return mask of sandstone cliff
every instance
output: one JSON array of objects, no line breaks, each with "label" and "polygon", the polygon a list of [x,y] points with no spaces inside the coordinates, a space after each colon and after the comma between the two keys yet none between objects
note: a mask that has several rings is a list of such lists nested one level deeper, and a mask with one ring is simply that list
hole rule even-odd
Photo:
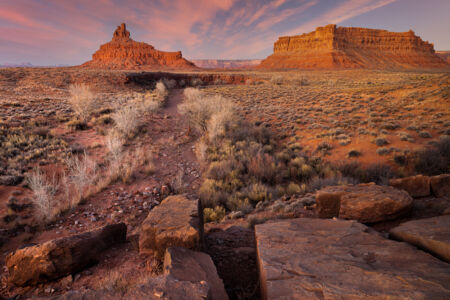
[{"label": "sandstone cliff", "polygon": [[450,64],[450,51],[436,51],[436,54],[448,63]]},{"label": "sandstone cliff", "polygon": [[82,67],[116,69],[177,69],[186,69],[195,68],[195,65],[182,57],[181,51],[175,52],[165,52],[157,50],[151,45],[141,42],[136,42],[130,38],[130,32],[126,29],[126,25],[122,23],[115,31],[111,42],[101,45],[99,50],[92,55],[92,60],[83,64]]},{"label": "sandstone cliff", "polygon": [[245,69],[252,68],[257,66],[261,63],[261,59],[239,60],[228,60],[206,59],[199,59],[197,60],[191,60],[195,65],[201,68],[216,69]]},{"label": "sandstone cliff", "polygon": [[424,41],[412,31],[400,33],[365,28],[339,27],[335,25],[329,25],[318,28],[313,32],[297,36],[287,37],[280,37],[274,45],[274,54],[262,61],[260,67],[270,69],[298,68],[305,69],[361,68],[373,68],[377,69],[392,68],[444,68],[450,66],[436,55],[432,44]]}]

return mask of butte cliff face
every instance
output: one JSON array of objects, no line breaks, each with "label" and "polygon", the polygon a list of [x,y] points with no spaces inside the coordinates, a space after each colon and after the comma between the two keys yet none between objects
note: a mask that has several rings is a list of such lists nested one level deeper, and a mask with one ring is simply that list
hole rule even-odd
[{"label": "butte cliff face", "polygon": [[126,28],[126,26],[123,22],[115,31],[113,35],[112,41],[102,45],[92,56],[92,60],[83,64],[83,67],[97,68],[116,69],[186,69],[195,68],[195,65],[182,57],[181,51],[175,52],[166,52],[157,50],[151,45],[141,42],[136,42],[130,38],[130,33]]},{"label": "butte cliff face", "polygon": [[318,28],[313,32],[297,36],[287,37],[280,37],[274,45],[274,53],[261,62],[260,68],[273,69],[324,69],[347,68],[373,68],[377,69],[410,68],[444,68],[450,66],[436,55],[432,44],[424,41],[412,31],[400,33],[365,28],[339,27],[335,25],[328,25]]}]

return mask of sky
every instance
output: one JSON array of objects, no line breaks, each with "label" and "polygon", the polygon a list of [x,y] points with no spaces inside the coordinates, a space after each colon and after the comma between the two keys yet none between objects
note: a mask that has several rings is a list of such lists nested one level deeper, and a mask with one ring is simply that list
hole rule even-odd
[{"label": "sky", "polygon": [[239,59],[264,58],[272,53],[274,43],[279,36],[300,34],[313,31],[316,27],[331,24],[342,26],[364,27],[401,32],[412,30],[423,39],[433,43],[436,50],[450,50],[450,0],[127,0],[0,0],[0,64],[29,62],[35,65],[80,64],[91,59],[91,55],[103,44],[111,40],[113,31],[120,23],[125,22],[132,38],[153,45],[158,50],[183,52],[183,56],[189,59]]}]

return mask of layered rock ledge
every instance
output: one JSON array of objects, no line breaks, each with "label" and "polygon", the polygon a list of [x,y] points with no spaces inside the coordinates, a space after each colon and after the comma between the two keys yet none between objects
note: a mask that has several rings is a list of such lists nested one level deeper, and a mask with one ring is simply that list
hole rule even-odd
[{"label": "layered rock ledge", "polygon": [[260,68],[271,69],[325,69],[348,68],[373,68],[377,69],[410,68],[448,68],[449,64],[436,54],[433,44],[424,41],[412,31],[404,32],[390,32],[386,30],[346,27],[338,27],[334,25],[328,25],[324,27],[318,27],[315,31],[301,35],[280,37],[274,45],[274,53],[261,62]]}]

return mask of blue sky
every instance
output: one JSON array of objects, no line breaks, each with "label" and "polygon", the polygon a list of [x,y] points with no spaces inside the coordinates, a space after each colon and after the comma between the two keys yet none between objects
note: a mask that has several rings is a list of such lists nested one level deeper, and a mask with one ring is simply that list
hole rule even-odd
[{"label": "blue sky", "polygon": [[341,26],[367,27],[402,32],[411,29],[424,39],[435,44],[436,50],[450,50],[450,0],[239,0],[128,0],[0,0],[0,63],[11,63],[30,62],[37,65],[60,64],[79,64],[90,59],[93,52],[97,50],[100,44],[109,41],[116,26],[125,21],[133,39],[151,44],[160,50],[172,51],[181,50],[184,56],[191,59],[206,58],[231,59],[263,58],[271,54],[273,44],[279,36],[300,34],[312,31],[317,27],[332,23]]}]

